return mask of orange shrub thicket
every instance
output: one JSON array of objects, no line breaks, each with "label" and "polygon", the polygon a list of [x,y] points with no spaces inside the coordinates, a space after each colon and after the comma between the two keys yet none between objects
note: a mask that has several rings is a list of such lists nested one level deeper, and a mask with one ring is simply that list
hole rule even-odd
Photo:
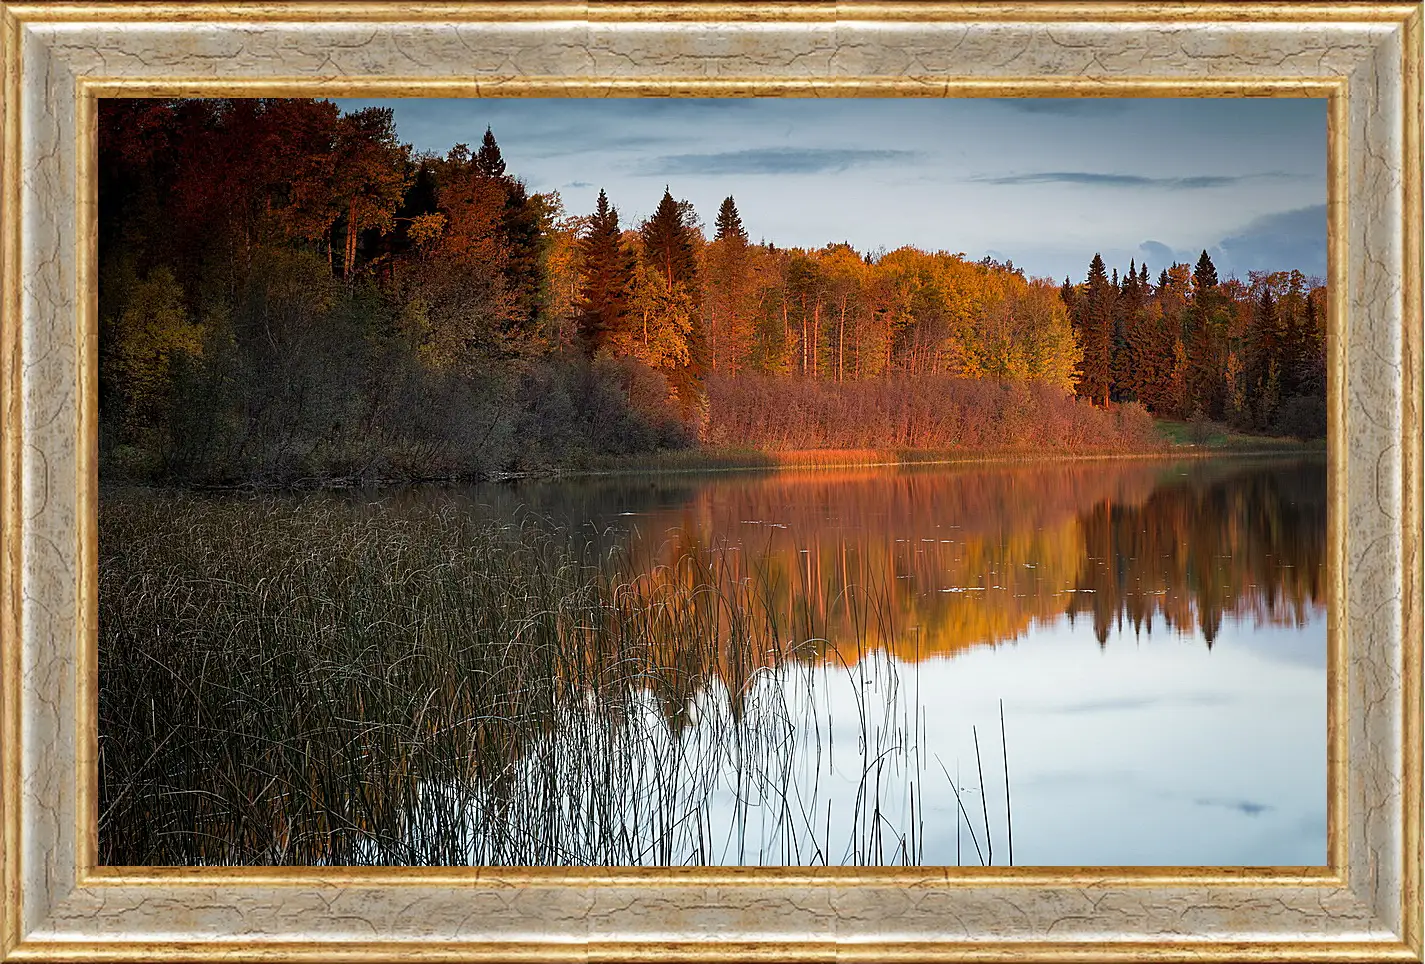
[{"label": "orange shrub thicket", "polygon": [[1137,403],[1115,404],[1106,411],[1044,382],[925,376],[839,382],[743,374],[735,378],[713,377],[706,383],[709,408],[705,443],[717,446],[749,447],[767,450],[889,448],[983,451],[1048,451],[1068,453],[1152,451],[1162,447],[1147,410]]}]

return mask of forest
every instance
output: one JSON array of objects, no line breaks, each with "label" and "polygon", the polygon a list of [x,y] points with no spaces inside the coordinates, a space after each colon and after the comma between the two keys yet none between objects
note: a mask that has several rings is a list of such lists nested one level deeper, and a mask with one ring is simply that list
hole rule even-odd
[{"label": "forest", "polygon": [[709,228],[670,184],[647,220],[626,224],[603,191],[593,211],[568,212],[557,192],[533,192],[506,164],[492,130],[437,157],[400,142],[389,108],[342,111],[330,101],[303,99],[102,99],[99,114],[99,433],[101,474],[110,479],[205,484],[476,478],[594,465],[677,448],[916,448],[968,452],[1137,452],[1162,445],[1154,419],[1223,424],[1244,433],[1312,439],[1326,434],[1326,287],[1296,270],[1220,279],[1209,255],[1150,274],[1146,264],[1111,269],[1095,254],[1082,281],[1030,278],[1012,263],[910,247],[862,252],[843,242],[810,251],[750,238],[733,195],[724,199]]}]

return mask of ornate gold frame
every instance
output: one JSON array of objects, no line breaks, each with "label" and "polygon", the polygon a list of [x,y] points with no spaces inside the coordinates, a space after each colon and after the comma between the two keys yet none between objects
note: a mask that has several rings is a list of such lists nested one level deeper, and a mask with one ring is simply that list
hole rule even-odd
[{"label": "ornate gold frame", "polygon": [[[0,904],[0,960],[151,961],[979,960],[1422,960],[1421,567],[1421,8],[1420,4],[956,2],[595,3],[277,3],[0,4],[3,99],[0,120],[0,642],[0,777],[3,781],[3,900]],[[1328,865],[1320,868],[715,870],[551,869],[168,869],[95,867],[95,760],[95,106],[97,97],[278,94],[462,96],[970,96],[1312,96],[1329,98],[1331,580]]]}]

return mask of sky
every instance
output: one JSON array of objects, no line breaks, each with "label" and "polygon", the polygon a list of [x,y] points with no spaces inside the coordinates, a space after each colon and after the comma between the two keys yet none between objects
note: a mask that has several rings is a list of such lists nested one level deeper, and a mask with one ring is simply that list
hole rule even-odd
[{"label": "sky", "polygon": [[844,240],[863,253],[907,245],[1012,261],[1031,276],[1082,279],[1095,252],[1113,269],[1146,261],[1153,276],[1176,260],[1194,262],[1205,248],[1224,278],[1254,270],[1298,269],[1309,275],[1326,276],[1326,101],[1322,99],[1142,99],[744,98],[722,99],[614,98],[580,99],[338,100],[344,109],[376,105],[393,107],[398,136],[420,151],[442,154],[458,142],[477,146],[489,125],[511,172],[537,192],[558,191],[569,214],[590,213],[602,187],[627,227],[650,215],[667,187],[676,199],[691,201],[710,235],[722,198],[733,195],[750,238],[788,247],[817,247]]}]

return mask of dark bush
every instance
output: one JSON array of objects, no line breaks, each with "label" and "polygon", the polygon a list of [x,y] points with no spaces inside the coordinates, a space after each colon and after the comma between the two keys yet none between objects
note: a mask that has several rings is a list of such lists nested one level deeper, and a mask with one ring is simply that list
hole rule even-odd
[{"label": "dark bush", "polygon": [[1303,441],[1325,437],[1327,430],[1327,412],[1324,399],[1313,396],[1296,396],[1288,399],[1281,405],[1272,432],[1277,435],[1294,437]]}]

